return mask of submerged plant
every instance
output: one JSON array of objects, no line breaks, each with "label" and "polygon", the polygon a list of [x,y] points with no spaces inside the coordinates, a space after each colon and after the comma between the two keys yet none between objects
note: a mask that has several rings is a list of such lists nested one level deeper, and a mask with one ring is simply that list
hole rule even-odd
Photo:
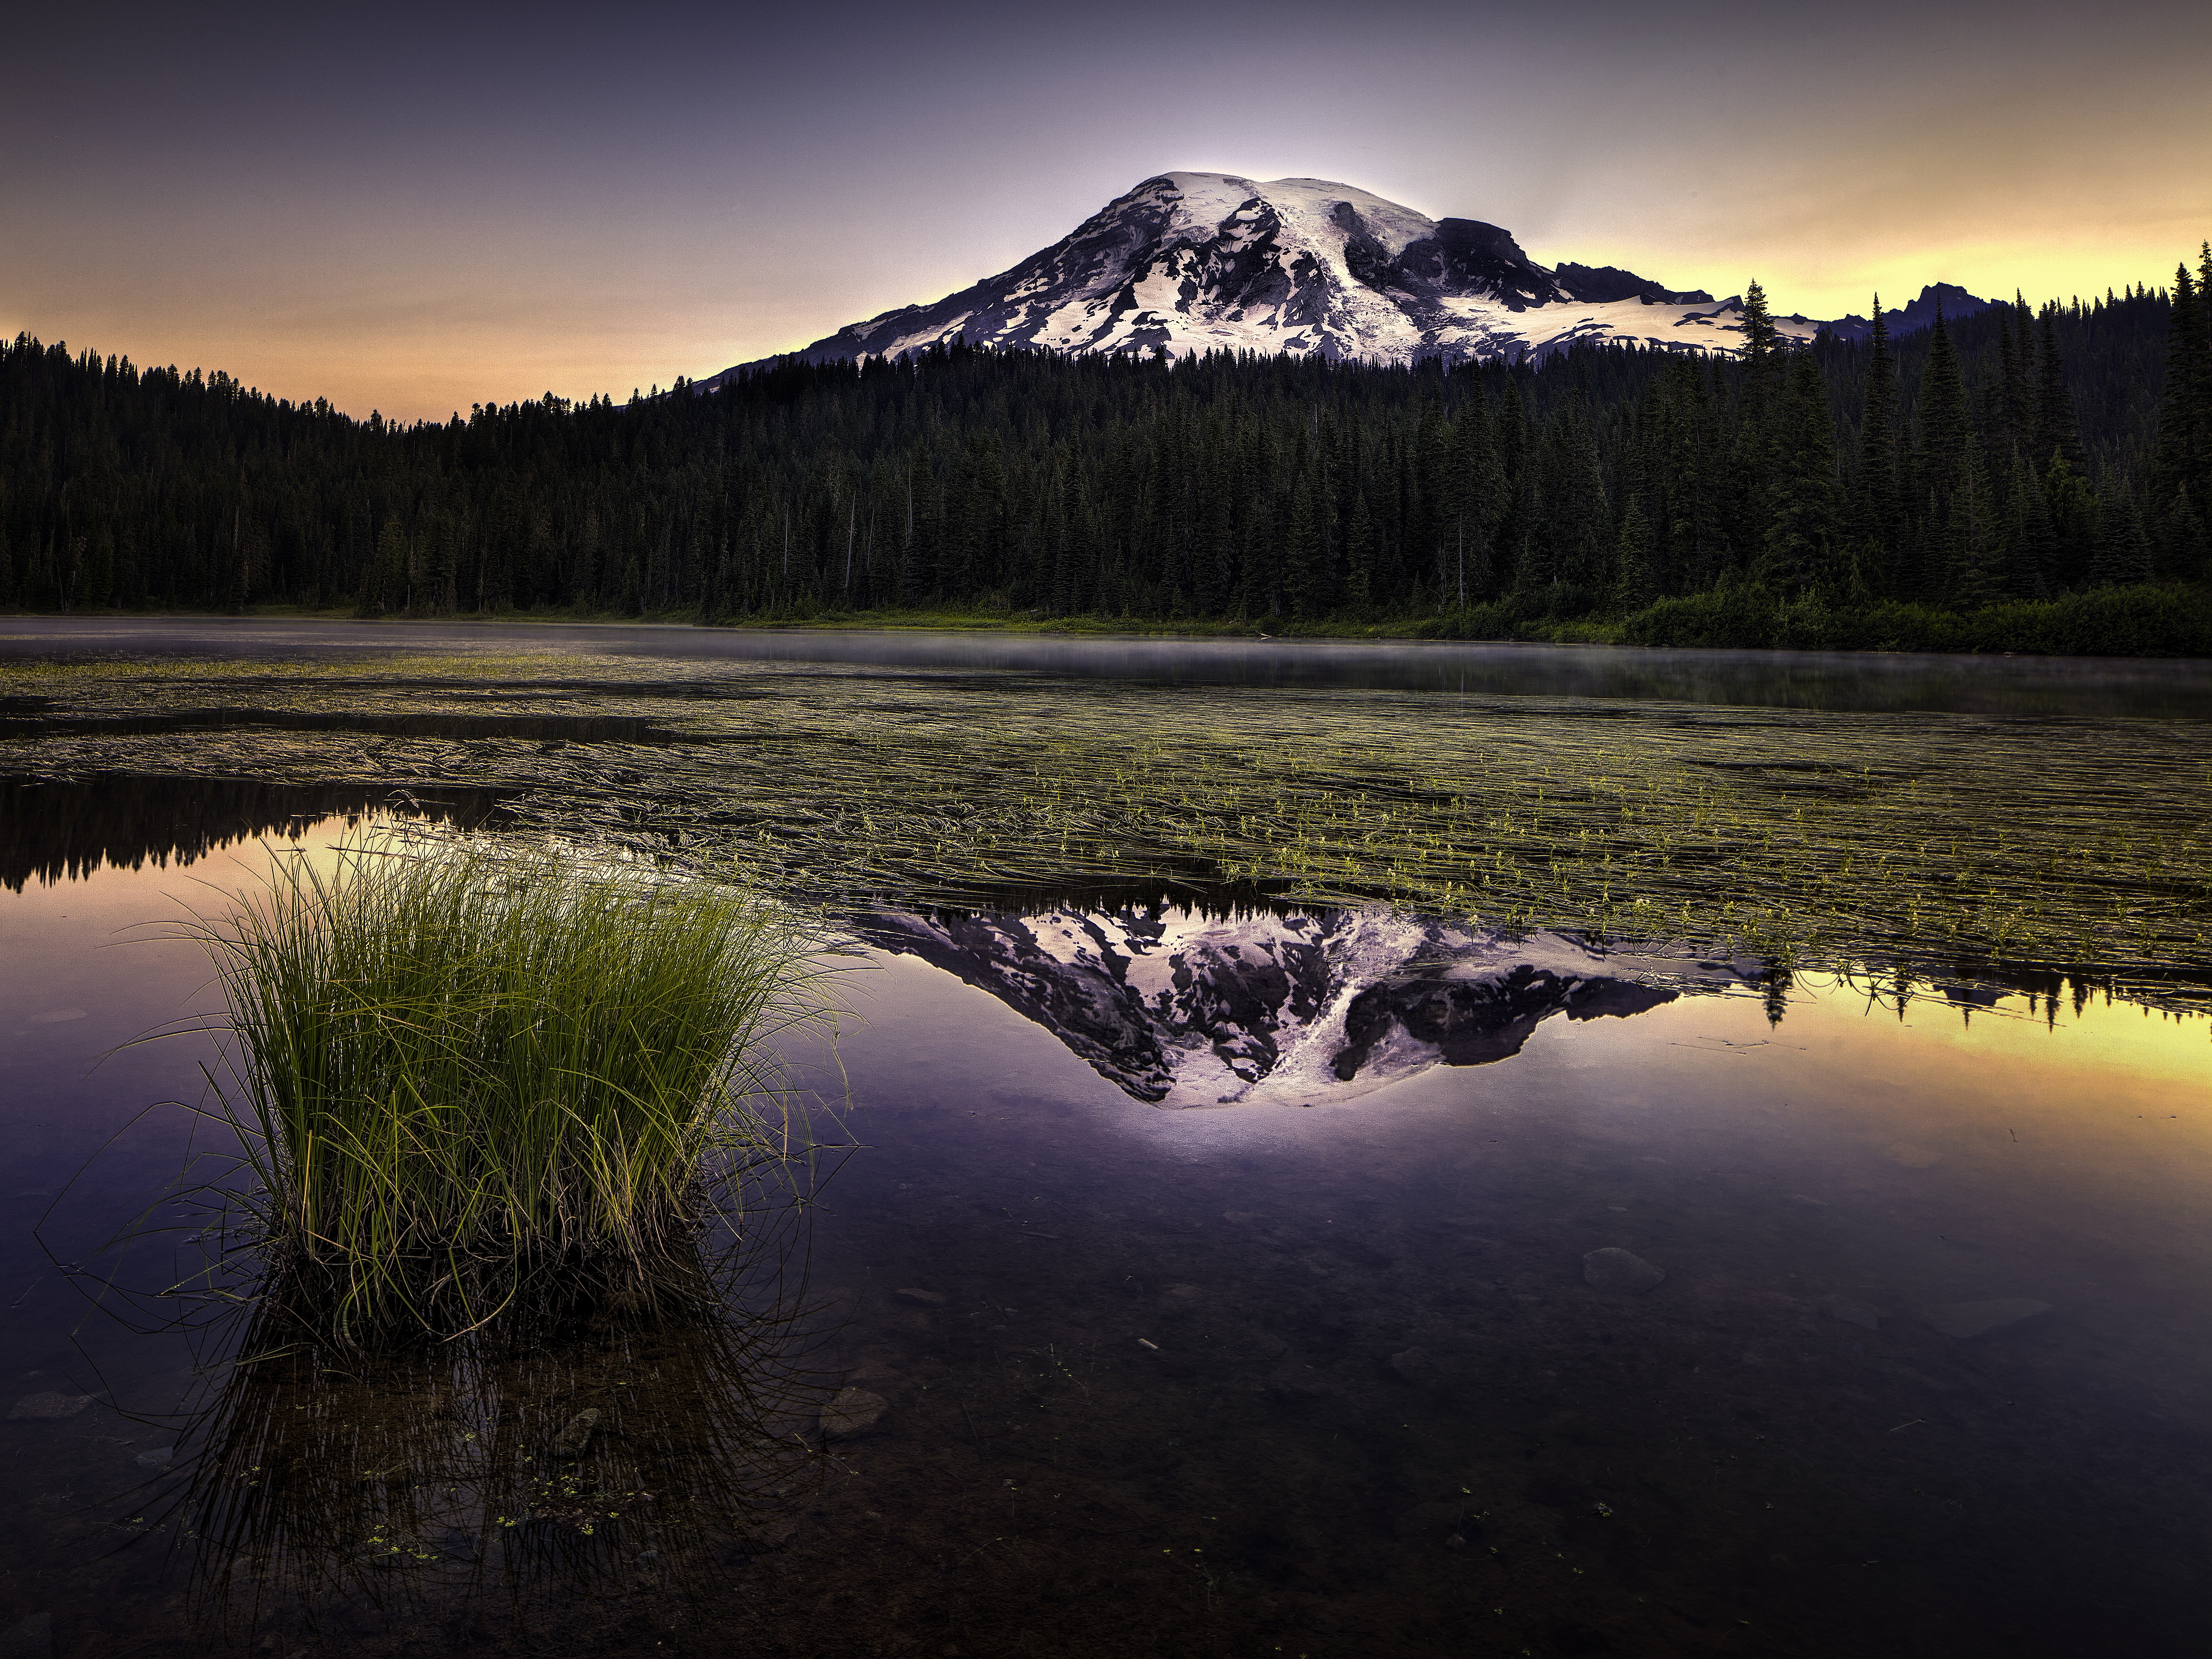
[{"label": "submerged plant", "polygon": [[[1854,972],[1970,958],[2088,975],[2168,1006],[2212,1006],[2212,770],[2190,721],[2098,716],[2029,719],[1918,712],[1913,681],[1891,688],[1905,708],[1858,712],[1665,700],[1647,702],[1470,691],[1142,684],[816,664],[657,660],[650,680],[623,659],[549,653],[524,662],[394,659],[274,675],[261,663],[155,665],[141,680],[109,665],[0,666],[0,686],[47,711],[0,736],[0,763],[38,780],[263,776],[434,799],[498,793],[507,821],[582,842],[612,842],[831,908],[997,906],[1013,899],[1130,887],[1264,895],[1304,906],[1382,902],[1504,928],[1556,927]],[[599,723],[580,741],[526,740],[525,720],[575,722],[583,708]],[[175,741],[174,709],[188,696],[223,714],[190,744]],[[160,716],[162,732],[133,735],[132,722]]]},{"label": "submerged plant", "polygon": [[772,1040],[826,1018],[813,938],[790,912],[741,890],[662,881],[632,866],[593,865],[557,850],[519,851],[480,841],[385,837],[348,842],[327,871],[295,856],[227,921],[191,926],[213,957],[231,1009],[226,1063],[210,1074],[220,1115],[238,1132],[256,1182],[247,1198],[283,1292],[325,1337],[359,1342],[404,1330],[451,1332],[480,1327],[529,1286],[562,1278],[650,1295],[661,1263],[688,1260],[700,1225],[745,1170],[793,1153],[796,1130]]}]

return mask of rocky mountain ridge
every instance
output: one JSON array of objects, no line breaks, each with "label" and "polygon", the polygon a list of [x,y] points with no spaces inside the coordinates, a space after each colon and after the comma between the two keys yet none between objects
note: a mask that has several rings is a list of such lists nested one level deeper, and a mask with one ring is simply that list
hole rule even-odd
[{"label": "rocky mountain ridge", "polygon": [[[1742,343],[1742,301],[1667,286],[1620,267],[1536,264],[1504,228],[1466,218],[1433,219],[1352,186],[1309,178],[1261,182],[1236,175],[1177,171],[1146,179],[1059,240],[1010,269],[929,304],[903,307],[847,327],[781,360],[819,362],[897,357],[945,341],[1079,353],[1158,353],[1177,357],[1212,350],[1314,355],[1334,360],[1392,362],[1538,360],[1584,339],[1696,354],[1731,351]],[[1785,337],[1808,340],[1825,325],[1796,315],[1775,319]],[[740,365],[698,385],[707,389],[758,365]]]}]

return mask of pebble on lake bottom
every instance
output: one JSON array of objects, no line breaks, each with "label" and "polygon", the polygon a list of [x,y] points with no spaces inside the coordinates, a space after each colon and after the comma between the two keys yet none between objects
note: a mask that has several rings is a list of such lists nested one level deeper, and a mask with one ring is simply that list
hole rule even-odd
[{"label": "pebble on lake bottom", "polygon": [[174,1453],[174,1447],[162,1447],[138,1453],[133,1461],[138,1467],[150,1470],[160,1470],[167,1468],[172,1462]]},{"label": "pebble on lake bottom", "polygon": [[1667,1277],[1663,1270],[1627,1250],[1618,1247],[1606,1247],[1589,1252],[1583,1257],[1584,1281],[1596,1288],[1641,1291],[1657,1286]]},{"label": "pebble on lake bottom", "polygon": [[9,1420],[33,1419],[61,1419],[74,1417],[92,1401],[93,1396],[87,1395],[68,1395],[57,1392],[45,1392],[21,1397],[8,1413]]},{"label": "pebble on lake bottom", "polygon": [[1924,1310],[1923,1317],[1938,1332],[1956,1338],[1971,1338],[2053,1310],[2053,1304],[2027,1297],[2011,1297],[1936,1305]]},{"label": "pebble on lake bottom", "polygon": [[580,1460],[587,1448],[599,1420],[600,1413],[595,1407],[579,1413],[569,1420],[553,1442],[552,1451],[556,1457],[565,1460]]},{"label": "pebble on lake bottom", "polygon": [[819,1417],[819,1428],[825,1441],[857,1437],[872,1429],[887,1408],[888,1403],[881,1395],[848,1386],[840,1390],[824,1407]]},{"label": "pebble on lake bottom", "polygon": [[1427,1370],[1429,1357],[1425,1350],[1419,1346],[1413,1346],[1389,1357],[1389,1369],[1404,1381],[1413,1382]]}]

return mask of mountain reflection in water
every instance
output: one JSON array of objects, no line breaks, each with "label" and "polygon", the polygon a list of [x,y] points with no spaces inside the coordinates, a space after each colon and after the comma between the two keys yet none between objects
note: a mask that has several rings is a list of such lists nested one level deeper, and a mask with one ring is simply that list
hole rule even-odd
[{"label": "mountain reflection in water", "polygon": [[1437,1065],[1480,1065],[1512,1057],[1542,1021],[1558,1012],[1574,1021],[1638,1014],[1692,990],[1717,990],[1757,975],[1761,966],[1608,954],[1552,933],[1515,938],[1384,909],[1214,911],[1157,901],[1120,907],[933,917],[909,912],[878,912],[860,927],[872,944],[943,968],[1033,1019],[1136,1100],[1176,1107],[1347,1099]]},{"label": "mountain reflection in water", "polygon": [[[102,1052],[177,1012],[205,972],[172,941],[107,950],[118,932],[165,915],[193,878],[138,867],[122,809],[87,858],[0,897],[11,1215],[0,1328],[17,1407],[64,1397],[0,1429],[0,1636],[68,1659],[161,1654],[664,1653],[673,1650],[1066,1655],[1792,1653],[1814,1659],[2199,1652],[2212,1632],[2200,1588],[2212,1244],[2203,1195],[2212,1153],[2206,1022],[2126,1006],[2084,980],[1961,960],[1869,985],[1747,963],[1643,962],[1564,940],[1505,941],[1345,911],[1231,915],[1113,897],[984,917],[879,917],[858,1022],[811,1065],[866,1143],[814,1204],[805,1276],[842,1321],[821,1349],[776,1357],[774,1295],[745,1303],[771,1325],[646,1326],[619,1311],[531,1346],[335,1369],[296,1354],[216,1373],[207,1408],[176,1431],[183,1339],[90,1320],[22,1241],[70,1176],[111,1136],[116,1146],[48,1223],[70,1249],[175,1177],[184,1114],[132,1115],[198,1085],[187,1044]],[[866,1438],[801,1449],[832,1381],[886,1403]],[[1486,1031],[1453,1016],[1540,985],[1540,970],[1594,988]],[[538,1461],[584,1407],[602,1412],[588,1472],[544,1480]],[[149,856],[189,857],[188,790],[139,823]],[[1101,1056],[1161,1096],[1319,1109],[1142,1112]],[[1656,999],[1634,1018],[1572,1018],[1603,978]],[[52,866],[32,823],[17,825],[33,871]],[[1337,1109],[1403,1060],[1388,1090]]]}]

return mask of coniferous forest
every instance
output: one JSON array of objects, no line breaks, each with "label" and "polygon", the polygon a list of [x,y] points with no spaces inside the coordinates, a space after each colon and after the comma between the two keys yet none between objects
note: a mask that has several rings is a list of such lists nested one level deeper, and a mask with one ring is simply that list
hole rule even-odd
[{"label": "coniferous forest", "polygon": [[366,617],[556,612],[765,622],[904,610],[1487,637],[1613,638],[1638,642],[2212,653],[2212,246],[2196,272],[2087,304],[2003,305],[1896,339],[1781,341],[1753,283],[1742,354],[1723,360],[1585,345],[1533,365],[1376,367],[1286,357],[1069,358],[948,346],[900,363],[765,366],[714,390],[480,406],[445,423],[398,424],[263,396],[220,373],[152,368],[24,337],[0,348],[0,607],[48,611],[339,608]]}]

